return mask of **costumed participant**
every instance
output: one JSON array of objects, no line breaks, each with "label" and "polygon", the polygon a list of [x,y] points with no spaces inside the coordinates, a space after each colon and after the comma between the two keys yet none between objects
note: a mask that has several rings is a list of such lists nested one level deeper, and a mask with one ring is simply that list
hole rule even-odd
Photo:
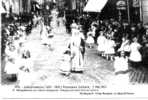
[{"label": "costumed participant", "polygon": [[8,43],[7,47],[6,45],[5,53],[6,55],[5,60],[6,64],[5,67],[4,72],[7,72],[5,73],[9,75],[8,79],[11,81],[17,81],[18,67],[17,61],[18,59],[17,60],[18,55],[17,54],[17,50],[12,43]]},{"label": "costumed participant", "polygon": [[84,35],[80,34],[79,30],[77,29],[78,30],[74,33],[73,34],[71,38],[70,46],[71,52],[71,56],[72,62],[71,60],[72,66],[72,71],[81,72],[83,72],[84,68],[83,67],[83,62],[84,64],[83,59],[84,61],[82,54],[84,46],[83,48],[82,43],[84,39]]},{"label": "costumed participant", "polygon": [[87,32],[87,36],[86,43],[87,43],[89,48],[92,48],[94,43],[94,40],[93,33],[90,29],[88,33]]},{"label": "costumed participant", "polygon": [[41,36],[41,40],[42,44],[47,45],[49,44],[48,33],[46,26],[43,24],[42,27]]},{"label": "costumed participant", "polygon": [[60,73],[65,74],[63,75],[69,76],[70,75],[71,67],[71,54],[70,50],[67,50],[63,53],[61,62],[60,67]]},{"label": "costumed participant", "polygon": [[138,40],[136,36],[135,38],[134,36],[133,41],[130,46],[130,49],[131,53],[130,51],[129,61],[130,67],[136,68],[136,70],[139,66],[140,68],[140,64],[142,60],[142,56],[139,51],[139,50],[141,47],[141,46],[138,42]]},{"label": "costumed participant", "polygon": [[51,16],[52,18],[50,24],[50,25],[54,31],[55,33],[57,30],[57,25],[58,27],[57,23],[58,19],[58,14],[59,14],[56,8],[54,8],[51,12]]},{"label": "costumed participant", "polygon": [[114,65],[115,73],[115,74],[129,70],[128,69],[128,59],[125,55],[125,53],[126,52],[122,51],[120,52],[120,56],[115,57]]},{"label": "costumed participant", "polygon": [[73,21],[70,27],[71,27],[71,31],[72,35],[76,32],[74,31],[77,31],[78,26],[76,22],[75,21],[74,19]]},{"label": "costumed participant", "polygon": [[103,35],[104,33],[105,32],[101,31],[99,37],[98,35],[97,42],[98,48],[97,48],[99,56],[100,55],[102,55],[105,50],[104,46],[105,46],[106,37]]},{"label": "costumed participant", "polygon": [[108,40],[107,40],[105,53],[106,55],[106,59],[109,60],[109,59],[113,61],[114,60],[115,48],[116,45],[114,40],[110,37],[108,37]]},{"label": "costumed participant", "polygon": [[125,55],[124,51],[122,51],[121,53],[120,51],[120,56],[119,57],[115,57],[114,66],[115,72],[114,70],[115,76],[116,77],[112,77],[114,78],[110,80],[112,81],[114,85],[118,86],[129,85],[129,80],[128,65],[128,59]]}]

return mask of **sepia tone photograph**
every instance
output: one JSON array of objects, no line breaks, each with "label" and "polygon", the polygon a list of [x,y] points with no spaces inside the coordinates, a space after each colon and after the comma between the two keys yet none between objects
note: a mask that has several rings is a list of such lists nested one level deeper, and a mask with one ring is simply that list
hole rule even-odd
[{"label": "sepia tone photograph", "polygon": [[129,85],[133,86],[138,85],[148,85],[148,0],[1,0],[1,37],[1,86],[45,86],[61,84],[64,85],[68,85],[67,87],[74,88],[73,85],[82,85],[89,84],[102,85],[104,89],[107,86],[123,86]]}]

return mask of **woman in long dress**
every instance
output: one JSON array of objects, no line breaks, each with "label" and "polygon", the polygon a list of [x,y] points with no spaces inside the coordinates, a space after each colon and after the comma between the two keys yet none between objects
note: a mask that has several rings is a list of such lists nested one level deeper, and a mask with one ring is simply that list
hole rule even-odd
[{"label": "woman in long dress", "polygon": [[41,37],[42,43],[42,44],[46,44],[47,45],[49,41],[48,37],[48,33],[45,25],[42,25]]},{"label": "woman in long dress", "polygon": [[131,50],[129,58],[129,63],[131,66],[132,67],[136,68],[140,67],[140,64],[142,60],[142,56],[139,51],[139,50],[141,47],[141,46],[138,42],[138,40],[136,36],[135,38],[134,36],[133,41],[130,46],[130,52]]},{"label": "woman in long dress", "polygon": [[56,30],[58,25],[58,23],[57,25],[58,17],[58,13],[57,9],[53,9],[51,12],[51,17],[52,17],[50,25],[54,31],[54,32],[58,31]]},{"label": "woman in long dress", "polygon": [[79,32],[79,30],[77,30],[76,32],[75,30],[75,34],[74,32],[71,38],[71,42],[70,46],[71,50],[71,56],[72,62],[71,60],[72,66],[72,71],[77,71],[75,72],[79,71],[77,72],[82,71],[83,71],[83,57],[82,53],[83,51],[82,42],[84,38],[84,35]]}]

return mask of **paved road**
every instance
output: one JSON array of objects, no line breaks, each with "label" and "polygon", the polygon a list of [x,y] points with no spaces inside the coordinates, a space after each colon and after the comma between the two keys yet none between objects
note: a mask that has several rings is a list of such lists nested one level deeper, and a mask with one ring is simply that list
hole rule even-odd
[{"label": "paved road", "polygon": [[63,27],[59,27],[61,28],[57,28],[56,32],[54,36],[53,41],[52,50],[48,47],[42,44],[39,33],[39,30],[34,31],[28,38],[26,43],[25,44],[31,52],[31,56],[32,56],[34,62],[34,66],[33,68],[34,72],[30,74],[31,80],[32,78],[30,85],[41,85],[60,84],[88,84],[103,84],[103,85],[107,84],[112,81],[115,77],[114,73],[113,64],[111,61],[108,61],[98,56],[95,48],[91,49],[86,49],[85,57],[84,61],[84,65],[85,71],[82,73],[73,73],[69,76],[64,76],[59,73],[59,70],[58,70],[61,65],[61,60],[60,62],[61,56],[65,48],[67,47],[70,36],[70,35],[66,33]]},{"label": "paved road", "polygon": [[110,77],[114,76],[113,73],[113,69],[112,62],[104,60],[97,55],[97,50],[96,52],[95,48],[91,49],[86,48],[85,58],[85,62],[84,66],[85,70],[84,73],[73,73],[69,76],[67,77],[60,74],[58,69],[60,66],[60,59],[62,54],[64,50],[67,46],[70,36],[69,34],[65,33],[65,30],[63,33],[63,28],[57,28],[57,34],[56,32],[53,41],[54,44],[52,45],[53,49],[54,50],[50,50],[47,46],[41,44],[41,41],[38,33],[34,33],[29,36],[27,45],[31,45],[29,47],[32,55],[35,59],[34,60],[34,64],[35,78],[32,83],[35,84],[41,84],[45,85],[62,83],[65,84],[65,83],[72,84],[77,83],[75,84],[92,83],[105,84],[109,82],[111,78]]},{"label": "paved road", "polygon": [[[73,73],[69,76],[64,76],[59,73],[59,68],[61,65],[61,61],[60,61],[62,53],[68,45],[68,40],[69,42],[70,35],[66,33],[63,27],[61,27],[56,29],[56,32],[54,36],[53,41],[52,49],[42,44],[40,37],[39,30],[34,31],[28,38],[26,43],[25,43],[29,50],[31,51],[31,55],[33,59],[34,63],[33,71],[34,71],[30,76],[32,80],[31,79],[30,85],[44,85],[63,84],[99,84],[108,85],[109,83],[122,85],[121,83],[127,84],[128,78],[129,78],[132,83],[137,83],[135,82],[141,83],[145,83],[144,81],[148,82],[147,76],[148,74],[144,74],[143,71],[137,71],[134,70],[127,74],[119,75],[115,76],[114,73],[113,62],[105,60],[97,55],[96,47],[95,47],[91,49],[86,48],[85,58],[84,61],[84,65],[85,71],[82,73]],[[5,84],[11,84],[11,81],[10,83],[5,80],[6,75],[2,73],[2,78]]]}]

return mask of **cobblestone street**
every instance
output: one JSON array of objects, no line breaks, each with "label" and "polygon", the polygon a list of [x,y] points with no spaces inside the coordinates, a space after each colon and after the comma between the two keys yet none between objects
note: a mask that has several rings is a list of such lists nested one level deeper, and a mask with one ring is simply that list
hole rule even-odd
[{"label": "cobblestone street", "polygon": [[[47,46],[42,44],[40,34],[38,29],[27,37],[27,41],[25,43],[26,48],[28,48],[31,53],[31,56],[33,60],[34,65],[33,68],[33,73],[30,74],[31,81],[30,85],[43,85],[62,84],[100,84],[107,85],[111,83],[112,84],[116,84],[116,82],[120,84],[120,79],[124,80],[122,82],[126,83],[128,81],[127,80],[135,84],[136,83],[147,83],[147,73],[144,71],[131,70],[130,72],[124,75],[117,75],[117,77],[114,73],[113,62],[105,59],[99,56],[98,57],[96,46],[93,47],[95,48],[90,48],[92,49],[86,47],[86,50],[84,60],[84,72],[82,73],[72,73],[68,76],[61,75],[59,68],[60,66],[61,68],[61,60],[63,53],[66,49],[68,45],[70,39],[70,35],[66,33],[63,27],[58,27],[55,34],[54,35],[53,41],[52,48],[50,48]],[[13,82],[8,82],[6,78],[7,76],[6,74],[2,72],[2,82],[5,84],[16,84]],[[125,80],[123,79],[125,77],[130,79]]]},{"label": "cobblestone street", "polygon": [[33,73],[35,77],[32,83],[33,84],[39,84],[39,85],[43,84],[43,85],[68,83],[68,84],[79,83],[77,84],[90,83],[95,83],[104,84],[108,83],[111,76],[113,76],[113,69],[112,62],[108,61],[104,60],[106,59],[100,58],[97,54],[97,50],[96,52],[95,47],[92,49],[86,49],[85,58],[85,62],[84,66],[85,70],[83,73],[73,73],[69,76],[67,77],[60,74],[58,68],[59,68],[61,64],[60,63],[61,56],[64,50],[68,45],[69,38],[70,38],[69,34],[63,33],[62,30],[63,32],[62,28],[57,28],[57,32],[58,31],[55,35],[53,41],[54,44],[52,46],[53,50],[51,50],[46,46],[41,44],[41,41],[38,33],[32,33],[28,38],[28,42],[26,43],[30,50],[32,55],[33,58],[34,56],[34,69],[35,73]]}]

